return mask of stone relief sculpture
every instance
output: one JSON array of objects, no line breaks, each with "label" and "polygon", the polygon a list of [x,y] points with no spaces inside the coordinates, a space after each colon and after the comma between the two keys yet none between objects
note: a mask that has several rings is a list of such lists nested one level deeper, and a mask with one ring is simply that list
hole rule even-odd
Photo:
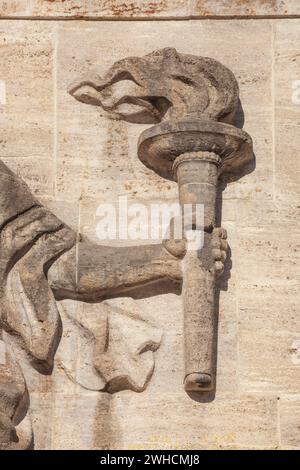
[{"label": "stone relief sculpture", "polygon": [[182,280],[182,291],[184,310],[185,356],[185,391],[208,391],[214,388],[214,341],[216,330],[216,314],[214,305],[215,279],[222,272],[227,246],[225,230],[215,227],[217,186],[219,180],[234,180],[253,158],[252,141],[248,134],[234,125],[239,103],[238,85],[232,72],[213,59],[177,53],[175,49],[167,48],[152,53],[142,58],[127,58],[115,63],[103,78],[92,76],[83,77],[71,87],[70,92],[76,99],[85,103],[100,106],[111,115],[130,122],[156,124],[141,134],[138,144],[138,157],[143,163],[161,176],[178,182],[179,204],[204,205],[204,226],[199,226],[194,218],[190,226],[183,227],[186,233],[191,230],[202,232],[204,239],[203,249],[186,252],[184,243],[173,241],[168,251],[177,258],[178,279]]},{"label": "stone relief sculpture", "polygon": [[[192,212],[192,224],[184,226],[185,238],[178,240],[173,233],[160,244],[122,248],[103,246],[80,240],[74,232],[36,200],[22,181],[0,162],[1,205],[0,236],[0,289],[1,295],[0,326],[5,334],[14,337],[26,351],[33,366],[42,373],[51,373],[63,323],[79,330],[86,361],[92,372],[82,380],[73,376],[66,360],[63,365],[68,376],[86,388],[113,393],[126,388],[138,392],[144,391],[154,370],[153,353],[159,346],[162,335],[155,326],[128,312],[113,309],[104,301],[121,296],[141,296],[148,285],[161,285],[164,293],[171,292],[175,284],[182,288],[185,344],[185,368],[184,385],[186,391],[208,391],[214,389],[214,347],[216,332],[216,315],[214,301],[216,279],[222,272],[227,250],[226,231],[215,225],[215,207],[218,181],[238,178],[241,171],[253,158],[251,137],[233,125],[238,108],[238,85],[232,73],[216,60],[177,53],[174,49],[167,48],[140,58],[128,58],[115,63],[103,78],[88,76],[78,80],[69,90],[70,94],[83,103],[100,106],[112,117],[134,123],[155,124],[141,134],[138,144],[138,158],[162,177],[177,181],[180,204],[204,204],[204,224],[200,226]],[[4,367],[0,366],[0,448],[31,447],[32,437],[27,415],[26,387],[18,366],[7,351]],[[102,301],[102,315],[96,318],[84,316],[73,318],[63,308],[68,299],[94,304]],[[191,230],[200,233],[204,240],[203,249],[186,250],[186,239]],[[26,438],[22,433],[22,422],[26,429]]]},{"label": "stone relief sculpture", "polygon": [[[33,437],[30,419],[28,413],[28,393],[23,375],[19,366],[10,353],[8,351],[4,357],[1,357],[0,370],[0,450],[18,450],[30,448],[32,444]],[[1,347],[2,340],[0,340]]]},{"label": "stone relief sculpture", "polygon": [[[57,351],[56,360],[65,371],[70,380],[88,390],[101,391],[112,393],[126,389],[141,392],[145,389],[152,375],[154,368],[154,353],[160,345],[162,335],[160,329],[145,320],[142,315],[110,305],[105,302],[101,302],[101,310],[96,303],[91,309],[90,303],[88,309],[77,312],[76,318],[69,312],[73,310],[68,308],[68,300],[63,300],[61,304],[60,312],[63,324],[68,333],[62,340],[64,346]],[[71,354],[74,337],[77,342],[76,358]],[[75,359],[77,363],[77,368],[72,367]]]}]

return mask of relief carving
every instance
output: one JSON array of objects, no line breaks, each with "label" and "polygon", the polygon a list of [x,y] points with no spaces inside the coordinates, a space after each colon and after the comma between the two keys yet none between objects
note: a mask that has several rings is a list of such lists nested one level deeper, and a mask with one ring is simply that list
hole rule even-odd
[{"label": "relief carving", "polygon": [[[161,332],[143,317],[110,306],[109,299],[128,296],[133,298],[146,296],[147,286],[158,285],[163,293],[173,292],[175,284],[182,292],[184,316],[185,358],[184,384],[186,391],[211,391],[215,385],[215,343],[217,314],[214,301],[217,277],[222,274],[227,248],[226,231],[216,226],[216,202],[218,182],[237,179],[253,158],[252,141],[248,134],[234,125],[239,104],[237,83],[232,72],[215,60],[178,53],[169,48],[154,52],[142,58],[128,58],[115,63],[103,78],[90,75],[79,80],[70,87],[70,94],[81,102],[102,107],[110,117],[134,123],[155,124],[141,134],[138,144],[138,158],[147,166],[164,178],[177,181],[180,204],[204,204],[204,222],[201,226],[192,211],[192,224],[186,225],[183,219],[184,239],[177,239],[173,233],[160,244],[125,247],[110,247],[79,239],[75,233],[34,198],[25,184],[0,161],[1,198],[0,203],[0,294],[1,298],[0,327],[21,342],[36,369],[42,373],[51,373],[55,354],[60,341],[62,324],[73,335],[79,335],[83,366],[89,370],[86,374],[75,376],[67,358],[58,351],[57,358],[70,379],[89,389],[113,393],[127,388],[137,392],[143,391],[150,380],[154,367],[153,352],[160,346]],[[21,422],[16,413],[26,389],[19,373],[0,368],[0,446],[7,448],[14,447],[16,427]],[[63,308],[68,299],[92,305],[91,314],[71,315]],[[186,240],[191,230],[203,236],[204,245],[201,250],[187,248]],[[11,388],[7,394],[7,382]]]},{"label": "relief carving", "polygon": [[70,93],[78,100],[84,103],[100,106],[113,117],[134,123],[157,124],[141,133],[138,144],[138,157],[148,167],[164,178],[177,181],[180,203],[183,211],[185,205],[190,203],[196,212],[196,204],[204,204],[204,221],[202,226],[197,223],[196,214],[192,215],[192,221],[183,227],[187,238],[189,230],[197,231],[204,236],[204,247],[200,250],[182,250],[180,266],[184,315],[185,355],[185,375],[184,382],[186,391],[212,391],[215,385],[214,352],[216,331],[215,282],[223,267],[227,251],[226,232],[216,226],[216,200],[219,181],[232,181],[240,177],[241,173],[253,159],[252,140],[248,134],[234,125],[238,111],[239,103],[238,85],[232,72],[215,60],[178,53],[175,49],[167,48],[149,54],[142,58],[127,58],[115,63],[103,78],[96,76],[86,76],[71,86]]},{"label": "relief carving", "polygon": [[28,409],[28,396],[25,381],[23,375],[19,366],[12,355],[7,349],[1,337],[2,335],[0,329],[0,450],[22,450],[31,449],[33,442],[33,438],[31,424],[29,417],[27,413]]},{"label": "relief carving", "polygon": [[[68,299],[60,302],[60,312],[64,328],[68,333],[61,341],[62,348],[58,349],[56,359],[70,379],[84,388],[89,390],[104,391],[111,393],[126,389],[141,392],[145,389],[152,375],[154,368],[154,361],[153,352],[157,350],[160,345],[162,334],[161,330],[144,318],[144,314],[137,314],[111,305],[105,301],[100,304],[89,305],[87,310],[84,304],[78,303],[79,308],[73,313],[72,307],[68,309]],[[77,343],[76,359],[77,363],[76,371],[73,365],[73,355],[69,354],[75,339]]]}]

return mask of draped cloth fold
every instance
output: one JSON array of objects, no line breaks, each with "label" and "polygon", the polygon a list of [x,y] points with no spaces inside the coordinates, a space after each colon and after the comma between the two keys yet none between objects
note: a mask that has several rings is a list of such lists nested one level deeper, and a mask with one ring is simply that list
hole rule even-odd
[{"label": "draped cloth fold", "polygon": [[31,193],[27,185],[0,161],[0,320],[0,327],[11,333],[21,337],[25,347],[36,367],[48,371],[52,368],[55,351],[59,340],[60,328],[60,318],[52,291],[48,284],[47,273],[52,263],[63,253],[71,248],[76,243],[76,234],[47,209],[41,205]]},{"label": "draped cloth fold", "polygon": [[[28,404],[29,406],[28,394],[24,378],[20,368],[13,356],[9,351],[4,351],[4,354],[1,354],[0,367],[0,375],[1,379],[0,386],[0,450],[22,450],[32,448],[33,442],[33,436],[30,418],[28,414]],[[5,345],[1,339],[1,329],[0,332],[0,346]]]}]

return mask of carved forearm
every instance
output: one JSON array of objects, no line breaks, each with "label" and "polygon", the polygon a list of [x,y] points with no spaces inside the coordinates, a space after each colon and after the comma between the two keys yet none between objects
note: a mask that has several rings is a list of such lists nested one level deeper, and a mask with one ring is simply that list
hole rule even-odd
[{"label": "carved forearm", "polygon": [[100,300],[122,294],[130,295],[131,291],[151,283],[155,283],[165,279],[180,281],[182,277],[180,260],[167,251],[163,245],[149,245],[130,247],[113,247],[97,245],[82,242],[59,258],[51,267],[48,274],[48,279],[56,298],[74,298],[89,301]]}]

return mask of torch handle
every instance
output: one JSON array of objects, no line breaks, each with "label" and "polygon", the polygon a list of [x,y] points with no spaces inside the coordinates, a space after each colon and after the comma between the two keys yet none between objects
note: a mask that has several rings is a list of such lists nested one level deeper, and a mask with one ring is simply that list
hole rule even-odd
[{"label": "torch handle", "polygon": [[[216,328],[216,315],[214,302],[215,294],[215,286],[214,263],[211,244],[212,231],[215,223],[215,210],[217,190],[217,169],[220,159],[215,153],[198,152],[196,153],[184,154],[177,158],[174,165],[179,191],[179,199],[184,216],[188,204],[194,215],[192,225],[185,223],[184,228],[187,236],[189,230],[198,231],[198,235],[202,236],[203,245],[199,247],[187,247],[187,252],[183,261],[183,285],[182,289],[184,316],[185,373],[184,385],[186,391],[206,391],[214,389],[214,356]],[[195,215],[197,211],[197,205],[203,205],[204,219],[197,220]]]},{"label": "torch handle", "polygon": [[216,318],[214,307],[214,302],[215,282],[214,275],[207,270],[202,264],[196,251],[189,251],[186,256],[183,262],[183,287],[184,329],[185,363],[185,388],[187,391],[210,390],[214,387],[214,350],[216,326]]}]

